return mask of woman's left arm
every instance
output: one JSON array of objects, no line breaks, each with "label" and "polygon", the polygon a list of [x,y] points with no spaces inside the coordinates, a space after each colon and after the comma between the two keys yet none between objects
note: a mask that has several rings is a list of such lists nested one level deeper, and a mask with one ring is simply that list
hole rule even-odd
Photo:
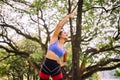
[{"label": "woman's left arm", "polygon": [[63,62],[67,62],[67,58],[68,52],[66,49],[64,56],[63,57]]},{"label": "woman's left arm", "polygon": [[63,61],[60,62],[60,66],[62,67],[67,65],[66,61],[67,63],[67,56],[68,52],[66,50],[65,53],[63,57]]}]

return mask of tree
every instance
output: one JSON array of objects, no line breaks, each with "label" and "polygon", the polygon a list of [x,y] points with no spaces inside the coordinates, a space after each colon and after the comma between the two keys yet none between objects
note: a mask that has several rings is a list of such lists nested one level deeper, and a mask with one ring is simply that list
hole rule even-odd
[{"label": "tree", "polygon": [[41,64],[41,61],[43,54],[42,50],[38,47],[41,47],[36,43],[32,41],[24,39],[22,40],[16,43],[19,43],[17,44],[20,49],[21,47],[21,49],[26,51],[30,54],[29,58],[25,59],[27,58],[23,58],[17,55],[15,55],[12,53],[7,54],[4,50],[0,50],[0,54],[1,52],[0,57],[1,64],[0,69],[0,75],[1,75],[0,77],[4,77],[2,76],[7,77],[5,76],[9,77],[6,79],[12,80],[10,79],[15,80],[15,79],[24,80],[26,78],[28,80],[38,80],[39,76],[38,77],[38,72],[30,66],[29,60],[31,60],[37,63],[37,64]]},{"label": "tree", "polygon": [[[62,19],[63,16],[64,18],[65,13],[70,13],[74,10],[77,9],[78,15],[74,18],[76,19],[71,19],[69,20],[70,28],[70,38],[69,42],[71,42],[72,46],[72,67],[70,68],[64,67],[67,69],[64,69],[65,73],[64,74],[69,76],[64,78],[67,78],[65,79],[79,80],[83,80],[89,77],[93,74],[99,71],[110,70],[114,69],[120,66],[120,35],[120,18],[119,14],[120,10],[119,0],[106,0],[108,1],[100,0],[96,1],[92,0],[77,0],[79,1],[71,0],[66,1],[62,0],[57,1],[55,0],[50,1],[48,0],[36,0],[32,2],[27,2],[23,0],[21,2],[20,0],[10,1],[1,0],[2,4],[1,5],[2,10],[0,13],[0,37],[1,39],[0,44],[0,48],[6,50],[7,54],[12,53],[21,56],[25,58],[29,58],[30,56],[29,52],[18,47],[12,36],[14,35],[10,34],[10,32],[12,32],[18,36],[21,36],[31,40],[38,43],[44,52],[42,53],[46,53],[49,40],[50,40],[50,35],[53,31],[56,24],[58,20]],[[14,13],[17,13],[16,19],[11,17],[10,12],[8,15],[4,10],[4,6],[7,6],[7,10]],[[29,63],[36,69],[39,70],[39,68],[33,60],[29,59]],[[24,16],[28,16],[29,18],[26,17],[28,22],[26,23],[22,22]],[[48,13],[50,10],[54,12],[50,14],[48,14]],[[15,3],[21,7],[16,6]],[[34,32],[34,28],[36,32]],[[28,27],[25,26],[27,25]],[[28,29],[31,28],[33,29]]]},{"label": "tree", "polygon": [[[86,9],[90,10],[90,15],[93,16],[88,18],[93,18],[89,20],[95,20],[93,19],[95,18],[93,17],[97,15],[93,11],[99,8],[103,8],[101,9],[104,10],[109,13],[110,12],[112,14],[116,14],[118,17],[119,18],[115,21],[118,23],[116,23],[117,25],[110,24],[110,26],[113,25],[113,27],[117,29],[115,32],[114,30],[108,34],[113,35],[113,36],[114,37],[105,35],[105,37],[101,37],[104,39],[107,37],[108,42],[104,43],[105,41],[106,40],[102,40],[101,42],[98,42],[96,48],[91,47],[87,47],[85,51],[83,51],[85,47],[84,46],[82,43],[85,42],[87,42],[87,45],[91,43],[89,42],[95,39],[95,37],[97,37],[103,33],[101,33],[98,32],[99,30],[101,26],[103,30],[107,28],[108,26],[99,21],[100,19],[102,22],[101,17],[98,21],[95,22],[97,23],[90,21],[90,22],[85,20],[85,21],[82,22],[89,22],[87,26],[81,24],[82,11],[84,11],[85,6],[82,7],[82,0],[79,0],[78,3],[78,13],[77,18],[76,33],[74,37],[75,42],[74,40],[73,42],[75,45],[73,49],[73,53],[75,57],[76,56],[74,60],[73,61],[75,64],[72,65],[77,68],[73,70],[74,74],[78,74],[80,75],[75,75],[73,79],[78,80],[83,80],[89,77],[94,73],[98,71],[111,70],[116,68],[120,66],[120,61],[119,57],[116,56],[119,55],[119,51],[120,47],[119,42],[120,36],[119,38],[120,30],[119,22],[120,20],[120,16],[117,14],[119,14],[118,7],[120,7],[120,5],[116,5],[120,2],[116,1],[109,1],[112,5],[112,3],[114,4],[112,8],[107,10],[104,6],[105,5],[109,3],[99,0],[101,1],[97,1],[99,2],[97,3],[102,5],[102,7],[97,7],[93,6],[93,5],[95,2],[91,0],[90,3],[93,3],[93,4],[89,4],[89,2],[85,1],[83,2],[90,5],[87,5]],[[84,32],[85,27],[89,27],[85,29],[87,32],[83,33],[86,35],[81,35],[83,34],[81,30],[83,30]],[[83,59],[81,61],[80,67],[78,67],[79,62],[79,58]],[[105,12],[103,11],[102,10],[100,16]],[[94,32],[91,32],[92,30],[89,30],[94,28],[96,29],[93,30]],[[90,64],[88,66],[87,64],[90,60]],[[114,17],[116,16],[110,15],[108,15]],[[108,18],[109,20],[109,17],[105,17],[106,19]],[[99,54],[103,54],[103,56],[102,56]],[[98,28],[96,28],[97,26],[100,27]],[[115,56],[113,59],[112,56]],[[91,60],[94,60],[92,63]],[[95,26],[95,24],[98,25],[96,26]],[[98,20],[96,18],[95,19],[96,20]],[[99,56],[100,56],[102,57],[100,58]],[[76,66],[73,65],[77,64],[76,65]],[[81,57],[78,56],[80,55]],[[115,23],[114,21],[113,23]],[[84,23],[86,24],[88,23]],[[98,59],[99,57],[100,59]],[[79,71],[80,69],[80,73]],[[86,14],[86,11],[85,12]],[[104,31],[103,32],[104,34]],[[77,35],[78,34],[80,35]],[[104,56],[106,57],[103,57]]]}]

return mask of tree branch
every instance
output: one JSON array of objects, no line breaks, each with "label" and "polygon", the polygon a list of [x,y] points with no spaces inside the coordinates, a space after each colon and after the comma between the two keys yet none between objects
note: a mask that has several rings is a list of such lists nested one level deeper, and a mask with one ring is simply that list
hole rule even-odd
[{"label": "tree branch", "polygon": [[91,52],[91,55],[88,57],[90,57],[101,52],[109,51],[114,50],[118,48],[120,48],[120,45],[112,46],[114,47],[109,47],[106,45],[107,46],[103,47],[98,50],[99,49],[94,49],[95,51],[94,50],[92,54]]},{"label": "tree branch", "polygon": [[31,4],[30,3],[24,0],[14,0],[12,1],[17,2],[30,6]]},{"label": "tree branch", "polygon": [[[118,45],[112,47],[108,47],[108,45],[105,46],[103,47],[98,49],[97,48],[89,48],[86,51],[84,51],[85,55],[89,55],[89,57],[93,56],[93,55],[100,53],[100,52],[105,52],[106,51],[114,50],[118,48],[120,48],[120,46]],[[91,54],[90,53],[91,53]],[[90,54],[90,55],[89,54]]]},{"label": "tree branch", "polygon": [[114,34],[114,38],[115,40],[119,40],[120,38],[120,13],[119,16],[117,23],[118,25],[117,29],[118,29]]},{"label": "tree branch", "polygon": [[4,46],[0,45],[0,49],[1,48],[5,50],[7,51],[5,52],[12,53],[16,53],[14,54],[19,55],[25,58],[29,57],[29,54],[24,51],[12,50],[11,50],[8,48]]},{"label": "tree branch", "polygon": [[15,56],[13,55],[7,55],[7,56],[1,59],[0,58],[0,62],[12,56]]},{"label": "tree branch", "polygon": [[112,11],[120,7],[120,5],[118,5],[110,9],[106,9],[106,8],[102,6],[100,7],[92,7],[88,9],[83,11],[84,12],[88,11],[92,9],[102,9],[106,12],[108,12],[112,10]]},{"label": "tree branch", "polygon": [[114,59],[110,58],[112,59],[108,59],[104,61],[101,61],[94,65],[90,66],[87,67],[86,70],[87,71],[94,69],[94,68],[106,66],[106,65],[111,63],[112,62],[120,62],[120,59]]},{"label": "tree branch", "polygon": [[82,79],[85,79],[89,77],[96,72],[101,71],[110,70],[117,69],[115,68],[120,67],[120,63],[117,64],[109,67],[98,67],[93,69],[88,72],[86,72],[86,73],[82,75]]},{"label": "tree branch", "polygon": [[[89,32],[88,36],[86,36],[82,38],[82,42],[87,42],[92,40],[94,36],[96,36],[98,34],[96,29],[92,35],[92,32]],[[87,31],[86,35],[88,33]]]},{"label": "tree branch", "polygon": [[17,10],[19,10],[26,13],[30,13],[26,10],[25,10],[18,8],[14,7],[13,5],[9,3],[5,0],[2,0],[2,1],[11,7]]},{"label": "tree branch", "polygon": [[40,68],[40,66],[34,62],[30,59],[29,58],[28,62],[31,66],[39,72]]},{"label": "tree branch", "polygon": [[17,33],[23,36],[28,39],[30,39],[39,43],[43,49],[46,47],[40,40],[35,37],[33,37],[24,33],[20,30],[11,25],[4,23],[5,24],[0,24],[0,26],[4,27],[8,27],[16,31],[16,33]]}]

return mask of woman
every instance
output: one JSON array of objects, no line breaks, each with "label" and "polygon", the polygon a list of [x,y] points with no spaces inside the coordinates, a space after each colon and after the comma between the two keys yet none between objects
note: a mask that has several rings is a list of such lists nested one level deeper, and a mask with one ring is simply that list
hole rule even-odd
[{"label": "woman", "polygon": [[[68,15],[62,20],[60,22],[55,29],[55,30],[51,38],[49,47],[48,48],[47,55],[46,53],[46,58],[42,65],[42,68],[41,68],[39,76],[40,76],[40,80],[49,80],[50,75],[51,76],[53,80],[63,80],[63,78],[61,70],[60,66],[61,67],[66,65],[67,54],[67,50],[64,48],[64,44],[68,37],[67,33],[63,31],[61,31],[61,29],[65,23],[66,23],[69,18],[73,17],[76,13],[74,12]],[[60,58],[63,57],[63,61],[60,61]]]}]

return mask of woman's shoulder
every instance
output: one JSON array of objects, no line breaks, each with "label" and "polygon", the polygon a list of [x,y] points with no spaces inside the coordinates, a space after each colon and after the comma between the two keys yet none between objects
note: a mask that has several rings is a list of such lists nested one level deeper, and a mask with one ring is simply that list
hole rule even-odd
[{"label": "woman's shoulder", "polygon": [[50,43],[50,45],[53,44],[57,43],[59,41],[57,40],[51,40]]}]

